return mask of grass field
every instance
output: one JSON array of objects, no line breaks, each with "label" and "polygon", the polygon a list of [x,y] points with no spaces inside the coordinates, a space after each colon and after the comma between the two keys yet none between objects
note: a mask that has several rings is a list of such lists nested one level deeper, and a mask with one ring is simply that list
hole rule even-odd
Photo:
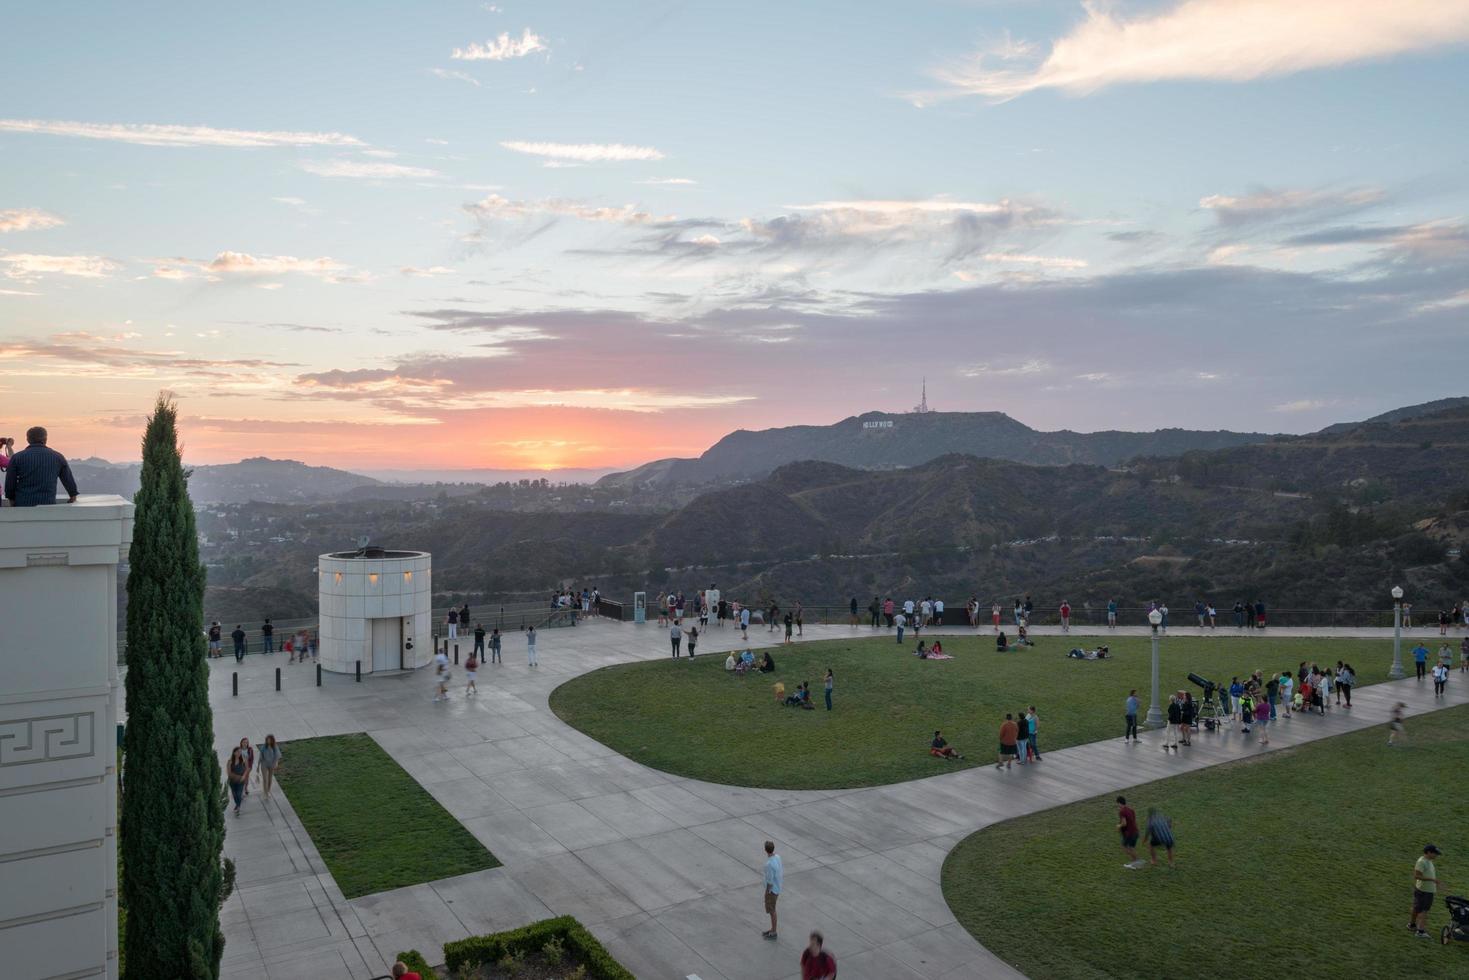
[{"label": "grass field", "polygon": [[1413,863],[1428,842],[1446,850],[1438,865],[1442,893],[1469,893],[1469,862],[1455,846],[1469,820],[1469,800],[1456,773],[1469,772],[1469,705],[1408,719],[1408,747],[1388,749],[1385,728],[1379,727],[1129,789],[1126,795],[1142,817],[1152,804],[1174,818],[1178,868],[1123,869],[1112,794],[996,825],[968,837],[949,856],[943,870],[944,895],[959,921],[986,947],[1030,976],[1072,980],[1171,975],[1176,972],[1241,977],[1469,977],[1469,944],[1439,945],[1436,931],[1449,920],[1440,897],[1430,915],[1433,941],[1414,939],[1407,930]]},{"label": "grass field", "polygon": [[[816,641],[772,648],[778,670],[772,675],[731,676],[723,670],[724,655],[619,665],[583,675],[555,689],[549,703],[559,717],[630,758],[661,770],[719,783],[776,788],[838,788],[883,784],[926,776],[945,769],[991,762],[1002,716],[1034,703],[1040,718],[1040,752],[1122,734],[1123,702],[1130,688],[1138,688],[1146,712],[1151,670],[1148,638],[1111,637],[1112,660],[1079,662],[1064,655],[1073,645],[1094,644],[1097,638],[1043,637],[1026,653],[996,653],[989,635],[975,637],[943,637],[950,661],[920,661],[889,638]],[[1353,663],[1362,685],[1385,678],[1391,646],[1380,641],[1217,637],[1169,637],[1162,642],[1160,674],[1164,692],[1186,686],[1190,670],[1221,683],[1257,669],[1294,669],[1301,660]],[[818,711],[778,707],[771,692],[775,679],[790,688],[809,679]],[[928,743],[936,727],[968,758],[956,764],[929,757]],[[825,711],[820,684],[828,666],[835,672],[835,711]]]},{"label": "grass field", "polygon": [[279,780],[292,806],[347,899],[381,891],[496,867],[501,863],[366,734],[354,734],[284,742]]}]

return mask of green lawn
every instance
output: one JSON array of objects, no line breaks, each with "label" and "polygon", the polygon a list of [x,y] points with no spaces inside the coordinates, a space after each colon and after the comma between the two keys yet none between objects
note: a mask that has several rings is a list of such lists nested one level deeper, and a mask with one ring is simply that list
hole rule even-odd
[{"label": "green lawn", "polygon": [[1440,898],[1430,914],[1433,941],[1414,939],[1406,930],[1414,861],[1428,842],[1446,849],[1438,864],[1442,893],[1469,893],[1469,864],[1455,846],[1469,820],[1469,798],[1457,773],[1469,772],[1469,705],[1408,719],[1408,747],[1390,750],[1382,726],[1126,790],[1141,819],[1151,804],[1174,818],[1178,869],[1125,870],[1117,839],[1113,793],[993,826],[968,837],[949,855],[943,870],[944,895],[959,921],[986,947],[1030,976],[1061,980],[1169,975],[1163,964],[1176,963],[1182,972],[1237,977],[1463,977],[1469,974],[1469,945],[1439,946],[1437,931],[1449,918]]},{"label": "green lawn", "polygon": [[[1035,703],[1041,721],[1040,750],[1044,751],[1123,734],[1122,705],[1129,688],[1138,688],[1146,712],[1150,671],[1149,639],[1111,637],[1112,661],[1077,661],[1064,656],[1073,645],[1096,644],[1097,638],[1042,637],[1035,648],[1022,653],[996,653],[989,634],[943,638],[950,661],[920,661],[890,638],[816,641],[772,648],[778,669],[774,675],[727,676],[722,654],[612,666],[571,680],[551,693],[551,708],[564,720],[630,758],[662,770],[718,783],[777,788],[838,788],[883,784],[925,776],[946,769],[992,762],[1002,715]],[[1250,637],[1168,638],[1162,642],[1161,672],[1163,691],[1186,687],[1190,670],[1222,683],[1255,670],[1295,669],[1301,660],[1353,663],[1361,685],[1383,679],[1391,659],[1390,644],[1379,641]],[[792,690],[799,681],[810,680],[816,712],[778,707],[771,686],[779,678]],[[936,727],[968,758],[956,764],[931,758],[926,749]],[[835,710],[828,713],[821,704],[821,681],[828,666],[836,676]]]},{"label": "green lawn", "polygon": [[345,896],[349,898],[500,866],[500,862],[366,734],[354,734],[284,742],[279,780],[291,804]]}]

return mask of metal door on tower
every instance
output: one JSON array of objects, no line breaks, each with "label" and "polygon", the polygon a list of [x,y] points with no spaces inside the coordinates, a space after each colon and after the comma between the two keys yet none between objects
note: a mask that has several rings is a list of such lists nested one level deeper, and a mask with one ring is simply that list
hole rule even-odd
[{"label": "metal door on tower", "polygon": [[402,665],[402,619],[398,617],[376,618],[371,620],[372,668],[373,672],[400,669]]}]

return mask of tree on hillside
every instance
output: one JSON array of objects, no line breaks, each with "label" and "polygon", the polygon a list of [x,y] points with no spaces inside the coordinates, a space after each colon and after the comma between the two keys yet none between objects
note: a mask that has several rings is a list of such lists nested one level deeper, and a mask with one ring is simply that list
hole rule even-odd
[{"label": "tree on hillside", "polygon": [[224,807],[219,763],[214,751],[202,611],[205,571],[198,559],[195,518],[177,440],[177,406],[161,394],[146,429],[127,584],[126,783],[120,827],[123,903],[127,911],[125,978],[217,978],[224,940],[218,924],[218,910],[228,893],[232,869],[221,864]]}]

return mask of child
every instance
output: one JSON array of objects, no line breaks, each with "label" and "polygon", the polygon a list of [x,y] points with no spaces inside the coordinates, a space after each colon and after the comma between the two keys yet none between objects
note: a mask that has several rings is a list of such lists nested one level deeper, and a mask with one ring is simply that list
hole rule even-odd
[{"label": "child", "polygon": [[1392,712],[1388,742],[1388,746],[1396,746],[1399,742],[1400,738],[1405,737],[1405,730],[1403,721],[1406,704],[1399,702],[1394,707]]},{"label": "child", "polygon": [[479,663],[474,652],[472,650],[469,656],[465,662],[466,678],[467,676],[466,696],[472,696],[477,694],[476,677],[477,679],[477,670]]}]

